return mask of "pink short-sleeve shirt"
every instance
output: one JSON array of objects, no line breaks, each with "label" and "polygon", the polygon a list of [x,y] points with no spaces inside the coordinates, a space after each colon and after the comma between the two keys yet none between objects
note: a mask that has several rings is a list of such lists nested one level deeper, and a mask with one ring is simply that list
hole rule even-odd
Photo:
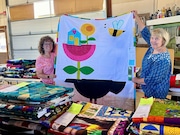
[{"label": "pink short-sleeve shirt", "polygon": [[[51,57],[50,58],[46,58],[41,55],[36,59],[36,71],[42,70],[44,74],[51,75],[49,74],[54,74],[54,62],[56,55],[55,53],[51,53]],[[40,78],[43,83],[50,84],[54,84],[54,80],[52,79],[44,79]]]}]

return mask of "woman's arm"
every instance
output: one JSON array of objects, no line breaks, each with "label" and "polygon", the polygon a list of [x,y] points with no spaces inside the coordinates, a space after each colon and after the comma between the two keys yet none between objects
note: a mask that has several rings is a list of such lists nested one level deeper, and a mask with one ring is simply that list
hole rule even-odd
[{"label": "woman's arm", "polygon": [[39,69],[39,72],[37,69],[36,73],[38,78],[47,79],[48,79],[48,75],[44,74],[41,69],[40,71]]},{"label": "woman's arm", "polygon": [[140,78],[134,77],[132,80],[133,82],[138,84],[145,85],[144,78]]},{"label": "woman's arm", "polygon": [[134,17],[139,29],[141,32],[141,34],[143,38],[147,43],[150,47],[150,40],[151,34],[149,30],[145,25],[140,18],[137,13],[137,11],[132,11],[134,15]]},{"label": "woman's arm", "polygon": [[132,11],[136,22],[138,25],[139,30],[142,31],[144,29],[145,25],[140,18],[137,13],[137,11]]},{"label": "woman's arm", "polygon": [[39,56],[36,60],[35,66],[36,68],[36,74],[38,78],[45,79],[51,79],[56,78],[56,75],[54,74],[48,74],[44,73],[43,68],[42,64],[43,66],[43,62],[41,58]]}]

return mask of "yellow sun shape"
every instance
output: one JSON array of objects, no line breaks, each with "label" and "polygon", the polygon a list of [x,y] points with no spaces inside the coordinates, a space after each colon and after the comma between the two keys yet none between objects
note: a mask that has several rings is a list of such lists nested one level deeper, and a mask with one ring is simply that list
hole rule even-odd
[{"label": "yellow sun shape", "polygon": [[92,35],[95,31],[95,27],[91,24],[86,24],[88,23],[84,24],[81,26],[81,31],[84,35],[88,36]]}]

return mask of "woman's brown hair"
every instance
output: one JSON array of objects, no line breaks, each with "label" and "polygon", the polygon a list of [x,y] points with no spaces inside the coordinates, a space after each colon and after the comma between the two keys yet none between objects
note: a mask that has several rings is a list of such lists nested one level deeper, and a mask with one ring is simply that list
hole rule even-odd
[{"label": "woman's brown hair", "polygon": [[42,36],[39,42],[38,49],[41,55],[42,54],[43,56],[44,52],[45,54],[43,46],[44,42],[45,42],[49,41],[53,43],[53,48],[51,52],[55,52],[55,43],[53,39],[54,38],[52,38],[49,36],[44,36],[43,38]]}]

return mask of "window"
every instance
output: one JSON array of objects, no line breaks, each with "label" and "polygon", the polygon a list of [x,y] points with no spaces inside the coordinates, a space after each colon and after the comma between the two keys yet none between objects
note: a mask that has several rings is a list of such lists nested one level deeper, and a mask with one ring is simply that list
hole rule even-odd
[{"label": "window", "polygon": [[40,18],[54,16],[54,1],[52,0],[46,0],[42,1],[34,2],[34,17],[36,18]]},{"label": "window", "polygon": [[7,52],[6,41],[6,39],[5,32],[0,32],[0,52]]}]

